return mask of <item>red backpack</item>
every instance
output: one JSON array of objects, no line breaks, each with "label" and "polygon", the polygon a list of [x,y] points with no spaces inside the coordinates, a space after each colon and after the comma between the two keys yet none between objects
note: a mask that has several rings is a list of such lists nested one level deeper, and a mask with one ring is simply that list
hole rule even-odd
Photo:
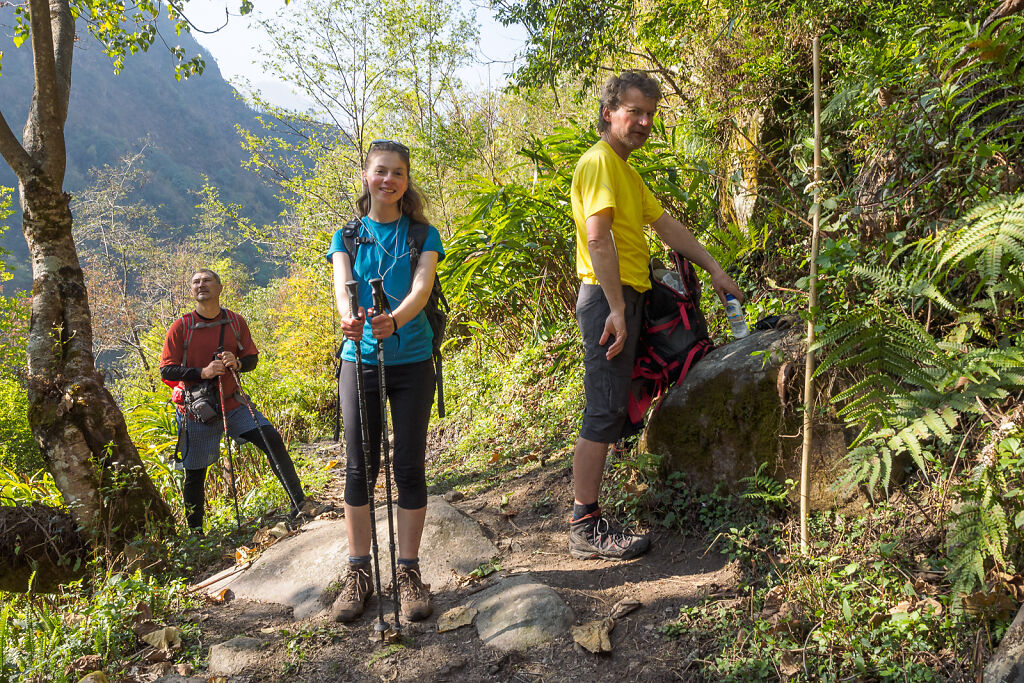
[{"label": "red backpack", "polygon": [[642,325],[633,372],[628,404],[627,422],[623,429],[623,439],[642,430],[648,408],[672,386],[684,378],[692,366],[715,347],[708,337],[706,320],[700,308],[701,285],[691,263],[673,250],[671,256],[675,269],[665,278],[674,281],[678,288],[656,278],[652,268],[651,275],[652,288],[644,296]]}]

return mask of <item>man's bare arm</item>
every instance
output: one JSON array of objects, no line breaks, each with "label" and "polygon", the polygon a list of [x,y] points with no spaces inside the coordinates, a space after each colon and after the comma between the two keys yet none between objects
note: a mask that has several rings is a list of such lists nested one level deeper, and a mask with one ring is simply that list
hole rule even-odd
[{"label": "man's bare arm", "polygon": [[595,274],[609,304],[610,313],[606,320],[604,331],[599,343],[603,345],[611,338],[615,339],[606,352],[607,359],[615,357],[623,349],[627,334],[624,315],[625,309],[617,252],[611,232],[613,209],[606,208],[588,217],[586,221],[587,246]]},{"label": "man's bare arm", "polygon": [[733,294],[741,303],[746,298],[732,278],[727,275],[718,263],[696,239],[688,228],[665,211],[651,226],[665,244],[707,272],[711,276],[712,286],[724,304],[726,294]]}]

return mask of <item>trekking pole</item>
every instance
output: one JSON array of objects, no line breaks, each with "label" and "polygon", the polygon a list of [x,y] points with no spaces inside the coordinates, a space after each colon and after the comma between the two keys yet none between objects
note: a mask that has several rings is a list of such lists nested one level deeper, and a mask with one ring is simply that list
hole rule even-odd
[{"label": "trekking pole", "polygon": [[228,432],[223,387],[223,375],[219,375],[217,380],[220,404],[221,408],[223,429],[226,442],[228,458],[228,467],[229,471],[231,488],[236,516],[236,529],[241,530],[241,523],[236,484],[231,447],[231,438]]},{"label": "trekking pole", "polygon": [[[401,628],[399,617],[399,595],[397,575],[396,550],[391,483],[390,447],[388,436],[387,403],[384,360],[382,340],[378,339],[376,343],[382,438],[381,445],[382,460],[381,464],[385,474],[386,498],[390,548],[395,626],[395,634],[400,636]],[[368,280],[373,291],[374,313],[379,314],[390,311],[390,305],[384,292],[382,278]]]},{"label": "trekking pole", "polygon": [[285,482],[284,478],[279,469],[274,455],[271,451],[271,446],[270,441],[267,435],[267,425],[257,420],[251,400],[247,393],[243,389],[238,371],[233,366],[230,370],[235,381],[238,393],[249,412],[252,419],[257,425],[260,434],[263,439],[267,449],[266,453],[272,470],[276,477],[282,485],[296,513],[301,512],[300,507]]},{"label": "trekking pole", "polygon": [[[374,498],[374,483],[369,480],[367,461],[370,456],[370,441],[363,371],[363,363],[360,342],[355,342],[357,396],[358,400],[362,453],[362,474],[366,482],[370,524],[371,546],[374,568],[375,585],[378,597],[377,604],[378,620],[374,627],[381,640],[385,642],[390,627],[384,619],[382,592],[379,564],[379,551],[377,539]],[[346,284],[350,307],[351,317],[359,319],[358,312],[358,281],[350,280]]]}]

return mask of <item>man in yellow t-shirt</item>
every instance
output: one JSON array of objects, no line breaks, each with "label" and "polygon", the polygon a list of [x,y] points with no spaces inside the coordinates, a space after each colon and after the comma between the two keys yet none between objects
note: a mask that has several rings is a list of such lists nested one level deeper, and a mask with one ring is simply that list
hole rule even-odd
[{"label": "man in yellow t-shirt", "polygon": [[627,159],[648,140],[661,91],[657,81],[642,72],[628,71],[608,79],[602,88],[597,129],[602,138],[580,158],[572,178],[571,201],[577,233],[577,272],[581,280],[576,313],[584,343],[586,406],[573,460],[574,502],[569,538],[570,554],[578,558],[631,559],[649,550],[649,537],[623,530],[602,519],[597,501],[608,447],[618,439],[625,421],[628,393],[640,329],[643,292],[649,290],[649,249],[643,226],[649,225],[665,244],[708,272],[715,290],[723,301],[726,293],[744,301],[739,288],[681,222],[666,213]]}]

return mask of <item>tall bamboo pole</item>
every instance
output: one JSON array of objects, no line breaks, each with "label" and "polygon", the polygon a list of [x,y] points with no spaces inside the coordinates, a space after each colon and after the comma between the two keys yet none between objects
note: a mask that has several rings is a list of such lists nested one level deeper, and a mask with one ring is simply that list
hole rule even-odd
[{"label": "tall bamboo pole", "polygon": [[814,132],[814,202],[813,207],[809,283],[807,345],[805,363],[803,442],[801,465],[800,494],[800,518],[801,552],[807,552],[808,481],[809,477],[809,458],[813,434],[814,388],[813,376],[815,369],[815,358],[812,348],[814,342],[817,302],[817,266],[816,261],[819,249],[821,158],[820,99],[820,60],[819,39],[815,37],[813,43],[813,110]]}]

